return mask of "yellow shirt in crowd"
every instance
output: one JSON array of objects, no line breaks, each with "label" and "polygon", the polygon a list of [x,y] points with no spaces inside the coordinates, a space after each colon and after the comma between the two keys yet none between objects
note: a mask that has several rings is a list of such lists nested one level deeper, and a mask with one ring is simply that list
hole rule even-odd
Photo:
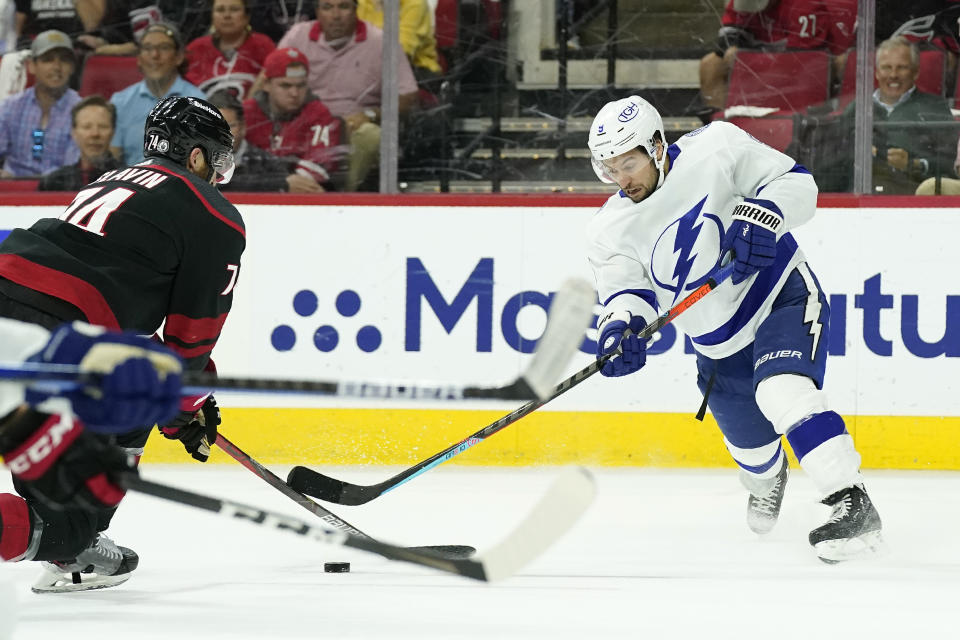
[{"label": "yellow shirt in crowd", "polygon": [[[413,67],[420,67],[437,73],[441,73],[436,46],[433,22],[428,3],[424,0],[400,0],[399,37],[401,47],[410,60]],[[373,24],[379,28],[383,26],[383,0],[358,0],[357,17]]]}]

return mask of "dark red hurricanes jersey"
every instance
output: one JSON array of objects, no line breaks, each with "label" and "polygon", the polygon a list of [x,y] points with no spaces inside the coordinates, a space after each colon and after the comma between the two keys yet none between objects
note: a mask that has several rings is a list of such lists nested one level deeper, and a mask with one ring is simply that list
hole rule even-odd
[{"label": "dark red hurricanes jersey", "polygon": [[328,181],[330,174],[337,170],[347,153],[347,147],[342,143],[343,128],[341,119],[333,116],[325,105],[317,98],[309,99],[293,118],[272,120],[268,115],[266,93],[260,92],[254,97],[243,102],[246,130],[246,141],[277,156],[306,161],[297,164],[298,169],[306,169],[321,184]]},{"label": "dark red hurricanes jersey", "polygon": [[20,286],[12,297],[62,318],[66,303],[92,324],[152,335],[164,324],[163,341],[183,357],[189,370],[202,370],[206,365],[231,306],[245,243],[245,228],[239,212],[213,187],[174,163],[159,159],[150,159],[136,166],[108,172],[79,192],[59,218],[42,219],[28,229],[15,229],[0,246],[0,277]]},{"label": "dark red hurricanes jersey", "polygon": [[789,49],[809,49],[824,48],[835,54],[840,54],[855,45],[855,25],[857,13],[857,0],[772,0],[764,10],[756,13],[741,13],[733,10],[733,0],[729,0],[722,21],[723,26],[739,27],[749,32],[762,43],[777,44]]}]

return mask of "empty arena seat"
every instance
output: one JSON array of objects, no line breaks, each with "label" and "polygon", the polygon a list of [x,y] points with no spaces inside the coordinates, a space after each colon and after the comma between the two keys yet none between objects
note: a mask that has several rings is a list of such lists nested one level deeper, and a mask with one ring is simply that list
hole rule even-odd
[{"label": "empty arena seat", "polygon": [[824,51],[809,51],[765,52],[742,50],[737,53],[730,75],[726,107],[741,105],[774,108],[798,113],[810,105],[824,103],[829,97],[830,55]]},{"label": "empty arena seat", "polygon": [[107,56],[95,55],[87,58],[82,73],[79,94],[84,97],[95,94],[99,94],[108,99],[116,92],[141,80],[142,76],[137,65],[136,56]]},{"label": "empty arena seat", "polygon": [[782,152],[786,151],[793,140],[794,132],[794,115],[771,115],[758,118],[746,117],[731,117],[726,120],[743,129],[765,144]]}]

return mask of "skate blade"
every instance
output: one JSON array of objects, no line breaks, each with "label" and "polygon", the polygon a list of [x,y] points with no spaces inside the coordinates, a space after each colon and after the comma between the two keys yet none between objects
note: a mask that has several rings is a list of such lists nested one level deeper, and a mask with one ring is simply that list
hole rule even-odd
[{"label": "skate blade", "polygon": [[770,533],[777,523],[779,518],[752,516],[748,516],[747,524],[751,531],[756,534],[762,536]]},{"label": "skate blade", "polygon": [[874,556],[881,555],[885,550],[885,544],[880,531],[873,531],[854,538],[826,541],[817,544],[815,548],[818,558],[825,563],[832,564]]},{"label": "skate blade", "polygon": [[119,585],[127,581],[131,576],[130,572],[116,576],[100,576],[96,574],[81,574],[81,583],[74,583],[70,575],[60,574],[50,574],[41,578],[31,587],[31,591],[38,594],[65,593],[103,589]]}]

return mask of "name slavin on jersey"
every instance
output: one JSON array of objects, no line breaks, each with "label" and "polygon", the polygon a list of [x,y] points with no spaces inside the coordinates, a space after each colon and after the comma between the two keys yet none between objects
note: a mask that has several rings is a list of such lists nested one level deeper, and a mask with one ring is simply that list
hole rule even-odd
[{"label": "name slavin on jersey", "polygon": [[732,218],[745,220],[761,226],[769,230],[774,232],[778,229],[782,222],[782,217],[771,211],[763,208],[746,203],[741,203],[735,207]]},{"label": "name slavin on jersey", "polygon": [[781,350],[777,351],[771,352],[765,354],[758,359],[755,364],[755,370],[762,364],[770,360],[781,358],[793,358],[802,359],[803,355],[800,351],[794,350]]},{"label": "name slavin on jersey", "polygon": [[166,181],[170,177],[151,170],[133,167],[123,169],[108,171],[95,181],[96,182],[119,180],[131,182],[142,186],[148,189],[152,189]]}]

